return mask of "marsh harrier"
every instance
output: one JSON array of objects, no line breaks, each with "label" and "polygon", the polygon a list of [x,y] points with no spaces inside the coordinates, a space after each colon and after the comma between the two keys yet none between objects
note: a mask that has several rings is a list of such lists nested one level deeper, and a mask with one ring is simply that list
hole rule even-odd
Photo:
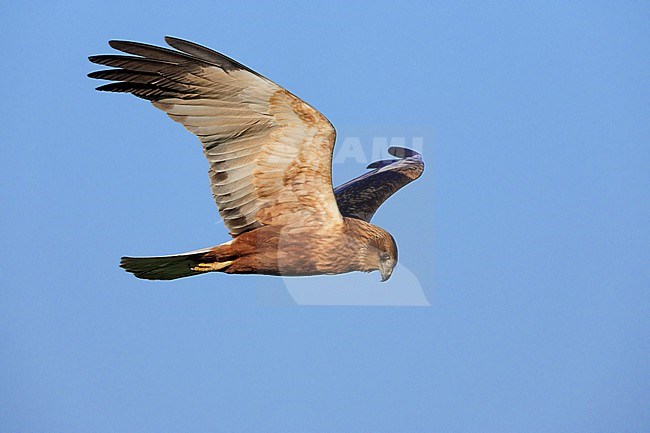
[{"label": "marsh harrier", "polygon": [[369,165],[371,171],[335,189],[331,182],[332,155],[335,139],[335,129],[323,115],[296,96],[247,67],[217,52],[188,41],[167,36],[166,41],[173,49],[126,41],[109,41],[110,46],[128,55],[101,55],[88,57],[91,62],[115,68],[90,73],[88,77],[114,81],[96,88],[101,91],[129,93],[149,101],[199,138],[210,166],[209,175],[213,195],[222,219],[233,239],[220,245],[177,255],[154,257],[123,257],[120,266],[142,279],[168,280],[215,271],[236,274],[258,274],[296,276],[380,270],[382,282],[389,278],[397,262],[397,247],[394,239],[387,231],[370,223],[373,214],[386,199],[403,186],[420,176],[424,167],[421,156],[412,150],[394,147],[388,150],[396,159],[378,161]]}]

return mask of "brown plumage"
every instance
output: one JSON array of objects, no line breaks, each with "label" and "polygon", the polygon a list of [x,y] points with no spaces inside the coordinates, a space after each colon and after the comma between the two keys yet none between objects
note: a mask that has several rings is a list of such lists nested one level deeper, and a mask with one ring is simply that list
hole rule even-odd
[{"label": "brown plumage", "polygon": [[369,223],[376,209],[394,192],[420,175],[423,167],[420,155],[407,149],[391,148],[391,153],[403,159],[376,162],[368,167],[376,170],[338,187],[336,198],[331,181],[332,153],[336,134],[332,125],[322,114],[294,95],[264,77],[222,54],[188,41],[167,37],[166,41],[174,50],[129,41],[109,41],[111,47],[131,55],[102,55],[89,57],[91,62],[116,68],[90,73],[88,77],[115,81],[97,88],[102,91],[131,93],[152,103],[199,138],[210,165],[209,174],[213,195],[221,216],[233,239],[221,245],[178,255],[160,257],[122,258],[121,266],[138,277],[149,279],[172,279],[214,271],[239,274],[310,275],[380,270],[383,281],[389,278],[397,261],[397,247],[390,233]]}]

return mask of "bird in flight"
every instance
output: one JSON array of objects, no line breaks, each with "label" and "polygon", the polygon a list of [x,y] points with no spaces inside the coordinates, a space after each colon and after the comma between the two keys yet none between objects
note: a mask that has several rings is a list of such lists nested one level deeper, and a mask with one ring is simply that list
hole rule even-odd
[{"label": "bird in flight", "polygon": [[110,46],[126,54],[89,56],[90,62],[114,68],[90,73],[88,77],[113,81],[96,89],[100,91],[129,93],[149,101],[199,138],[209,165],[209,178],[215,202],[232,239],[220,245],[181,254],[155,257],[123,257],[120,266],[140,279],[169,280],[211,272],[297,276],[379,271],[383,282],[390,278],[398,258],[396,241],[387,231],[369,222],[382,203],[395,192],[422,174],[424,165],[420,154],[410,149],[392,146],[388,151],[395,159],[377,161],[368,166],[371,171],[334,189],[331,180],[332,156],[336,133],[334,127],[322,114],[293,94],[254,71],[222,54],[192,42],[167,36],[165,41],[172,49],[128,41],[109,41]]}]

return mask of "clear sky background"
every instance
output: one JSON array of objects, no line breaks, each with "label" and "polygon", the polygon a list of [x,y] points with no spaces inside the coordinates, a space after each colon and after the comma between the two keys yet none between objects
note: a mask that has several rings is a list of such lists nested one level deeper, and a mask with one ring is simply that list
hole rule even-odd
[{"label": "clear sky background", "polygon": [[[0,432],[650,432],[650,292],[649,288],[650,154],[650,8],[647,2],[479,2],[320,4],[116,1],[106,2],[4,2],[1,15],[0,209]],[[298,306],[280,278],[212,275],[164,283],[140,281],[116,267],[120,256],[174,253],[217,244],[228,238],[212,202],[203,158],[196,138],[145,102],[129,95],[99,94],[85,74],[97,69],[86,56],[111,52],[106,41],[117,38],[160,44],[165,34],[191,39],[228,54],[294,92],[324,113],[338,129],[339,136],[424,136],[425,175],[390,200],[373,221],[396,236],[404,272],[396,269],[395,282],[412,273],[430,306]],[[364,165],[351,157],[333,167],[337,184],[363,172]],[[307,278],[305,285],[346,289],[346,279]],[[384,290],[376,273],[356,276],[364,286]]]}]

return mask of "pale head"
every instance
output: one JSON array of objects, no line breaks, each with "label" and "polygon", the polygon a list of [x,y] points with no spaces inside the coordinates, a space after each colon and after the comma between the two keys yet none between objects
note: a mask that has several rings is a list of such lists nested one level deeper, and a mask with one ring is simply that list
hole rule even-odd
[{"label": "pale head", "polygon": [[369,271],[378,270],[381,275],[381,281],[384,282],[390,278],[398,260],[398,252],[396,243],[393,237],[383,229],[379,229],[379,236],[370,239],[366,245],[364,257],[365,265]]}]

